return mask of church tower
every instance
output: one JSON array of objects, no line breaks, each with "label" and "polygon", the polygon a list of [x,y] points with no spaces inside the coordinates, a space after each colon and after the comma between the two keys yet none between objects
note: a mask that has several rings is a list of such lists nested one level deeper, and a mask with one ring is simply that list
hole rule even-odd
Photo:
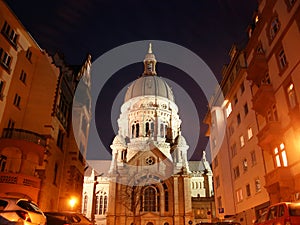
[{"label": "church tower", "polygon": [[180,131],[181,121],[178,114],[178,108],[175,102],[172,90],[169,86],[162,78],[157,75],[156,68],[156,59],[150,43],[148,52],[145,57],[144,62],[144,70],[141,76],[130,85],[125,95],[124,101],[118,121],[118,133],[114,139],[111,146],[112,152],[112,160],[109,172],[110,178],[110,185],[109,202],[107,216],[107,225],[114,225],[121,224],[130,225],[178,225],[189,224],[193,221],[191,200],[190,179],[190,172],[187,157],[187,151],[189,147],[186,142]]}]

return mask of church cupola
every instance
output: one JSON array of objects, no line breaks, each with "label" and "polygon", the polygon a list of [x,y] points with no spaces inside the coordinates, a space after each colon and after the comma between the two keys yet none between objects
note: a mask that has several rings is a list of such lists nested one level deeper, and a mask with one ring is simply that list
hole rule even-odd
[{"label": "church cupola", "polygon": [[156,62],[157,62],[155,58],[155,56],[152,52],[152,45],[150,42],[149,46],[148,53],[147,53],[143,62],[144,62],[144,70],[143,74],[144,76],[147,75],[154,75],[158,74],[156,72]]}]

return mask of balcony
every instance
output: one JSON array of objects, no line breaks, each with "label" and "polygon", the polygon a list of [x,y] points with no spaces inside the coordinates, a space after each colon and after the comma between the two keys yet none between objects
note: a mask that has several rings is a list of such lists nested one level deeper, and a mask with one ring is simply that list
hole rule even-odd
[{"label": "balcony", "polygon": [[38,193],[39,193],[41,180],[40,179],[36,177],[23,174],[11,173],[0,172],[0,177],[1,193],[14,194],[21,194],[29,196],[32,200],[37,201]]},{"label": "balcony", "polygon": [[258,143],[260,147],[264,150],[266,150],[270,149],[269,143],[270,145],[270,143],[278,141],[282,136],[282,130],[280,122],[276,121],[269,121],[258,133],[257,135],[258,139]]},{"label": "balcony", "polygon": [[3,131],[2,138],[5,139],[15,139],[28,141],[40,145],[44,147],[46,147],[46,140],[45,136],[40,135],[31,131],[20,129],[16,129],[5,128]]},{"label": "balcony", "polygon": [[276,168],[272,171],[266,174],[265,177],[266,184],[265,186],[267,190],[271,197],[271,198],[275,196],[275,199],[279,199],[283,201],[285,201],[289,200],[292,193],[294,193],[294,178],[291,172],[289,167],[279,167],[277,168]]},{"label": "balcony", "polygon": [[0,149],[3,149],[12,147],[20,149],[22,153],[35,152],[39,157],[39,164],[41,165],[43,161],[47,146],[47,139],[44,135],[40,135],[31,131],[20,129],[11,129],[5,128],[0,139],[1,140],[0,145]]},{"label": "balcony", "polygon": [[271,107],[275,102],[275,100],[273,88],[271,84],[261,84],[258,90],[255,94],[252,100],[253,104],[253,110],[255,110],[255,111],[263,116],[265,116],[267,109]]},{"label": "balcony", "polygon": [[268,70],[268,67],[267,60],[264,53],[262,52],[257,52],[257,50],[254,54],[252,59],[248,67],[248,73],[247,78],[248,80],[252,80],[257,85],[259,85],[261,80],[265,75]]}]

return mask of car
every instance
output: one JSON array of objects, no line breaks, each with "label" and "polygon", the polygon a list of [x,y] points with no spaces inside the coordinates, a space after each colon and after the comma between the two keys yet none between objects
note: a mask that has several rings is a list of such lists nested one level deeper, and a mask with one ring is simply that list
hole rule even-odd
[{"label": "car", "polygon": [[47,225],[93,225],[93,222],[91,221],[86,217],[83,214],[74,212],[44,212],[47,218]]},{"label": "car", "polygon": [[0,197],[0,224],[3,225],[46,225],[46,217],[36,203],[28,199],[23,198],[11,197]]},{"label": "car", "polygon": [[282,202],[274,204],[273,204],[267,208],[267,210],[263,216],[257,221],[256,220],[255,225],[271,225],[275,224],[290,225],[300,225],[300,203],[292,202]]}]

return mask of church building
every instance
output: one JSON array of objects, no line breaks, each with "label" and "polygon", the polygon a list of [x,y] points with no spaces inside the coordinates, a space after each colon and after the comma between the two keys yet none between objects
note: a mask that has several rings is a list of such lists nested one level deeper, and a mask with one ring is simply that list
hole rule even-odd
[{"label": "church building", "polygon": [[127,90],[118,120],[118,132],[111,145],[112,153],[112,158],[111,162],[100,160],[88,160],[89,167],[94,169],[95,173],[89,170],[85,176],[82,211],[86,216],[94,220],[101,225],[183,225],[193,224],[201,218],[208,222],[208,217],[203,217],[201,213],[211,212],[211,205],[197,202],[197,206],[193,206],[192,200],[201,198],[212,199],[213,195],[212,172],[204,151],[202,160],[188,162],[187,153],[189,147],[180,130],[181,122],[172,90],[165,80],[158,76],[156,72],[156,60],[150,45],[144,60],[144,71],[140,77],[130,84]]},{"label": "church building", "polygon": [[181,134],[180,129],[181,121],[178,114],[178,108],[174,100],[174,96],[170,87],[156,72],[156,60],[151,48],[150,43],[148,54],[146,54],[144,61],[144,71],[142,75],[130,85],[126,93],[123,105],[121,107],[121,113],[118,120],[118,133],[114,139],[111,146],[112,150],[112,160],[109,174],[110,178],[109,195],[109,203],[107,215],[107,225],[123,224],[160,225],[174,225],[191,224],[193,220],[189,170],[187,155],[188,146],[185,139]]}]

